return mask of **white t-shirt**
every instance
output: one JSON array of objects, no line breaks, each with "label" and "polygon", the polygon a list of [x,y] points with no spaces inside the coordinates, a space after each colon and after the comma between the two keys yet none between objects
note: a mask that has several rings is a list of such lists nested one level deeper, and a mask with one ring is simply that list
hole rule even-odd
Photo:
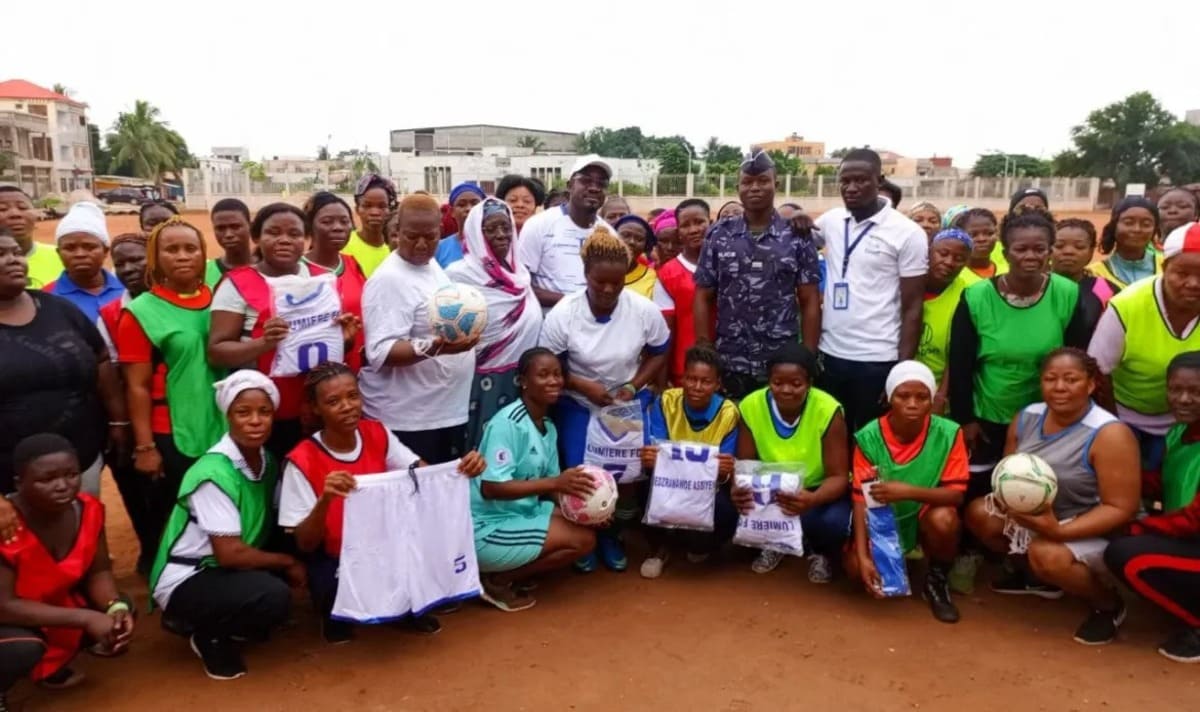
[{"label": "white t-shirt", "polygon": [[564,294],[570,294],[584,289],[586,285],[581,254],[581,248],[584,241],[596,228],[603,226],[615,235],[617,231],[598,216],[591,227],[578,227],[568,214],[566,204],[542,212],[530,218],[522,228],[517,245],[517,257],[526,267],[532,275],[532,282],[536,287]]},{"label": "white t-shirt", "polygon": [[[608,389],[615,389],[632,380],[637,371],[644,348],[656,353],[665,352],[669,345],[670,333],[660,310],[653,302],[638,294],[625,290],[620,293],[617,306],[607,320],[601,322],[592,314],[585,290],[567,295],[547,314],[538,343],[556,354],[567,354],[569,371],[578,376],[600,382]],[[578,393],[567,391],[569,395],[583,405],[591,407],[590,401]]]},{"label": "white t-shirt", "polygon": [[[828,274],[825,280],[822,329],[819,345],[821,351],[838,358],[864,362],[884,362],[898,360],[901,323],[900,279],[925,275],[928,268],[928,239],[923,230],[912,221],[886,204],[880,211],[859,224],[843,206],[827,211],[815,223],[826,239],[826,262]],[[835,284],[848,282],[848,307],[835,309]],[[853,250],[844,275],[843,268],[847,245],[853,245],[860,234],[864,237]]]},{"label": "white t-shirt", "polygon": [[[211,536],[241,536],[241,513],[234,501],[214,483],[206,482],[198,487],[187,500],[187,507],[192,516],[171,551],[171,556],[189,559],[201,559],[213,555]],[[175,589],[199,570],[193,565],[167,563],[164,568],[153,594],[155,602],[165,609]],[[230,455],[241,473],[249,480],[259,481],[265,472],[251,472],[227,434],[210,451],[222,451]],[[267,459],[263,457],[263,466],[265,471]]]},{"label": "white t-shirt", "polygon": [[[210,311],[221,311],[244,314],[242,341],[248,341],[259,316],[259,312],[248,304],[231,279],[222,279],[213,294]],[[300,261],[298,276],[307,277],[311,275],[308,262]],[[265,277],[269,285],[274,278]]]},{"label": "white t-shirt", "polygon": [[366,282],[362,301],[367,363],[360,375],[360,387],[367,416],[381,422],[390,430],[409,432],[427,431],[464,424],[468,421],[469,399],[475,364],[474,351],[423,359],[407,366],[397,367],[383,365],[392,346],[399,340],[432,339],[434,335],[428,317],[429,300],[438,288],[452,283],[434,260],[422,266],[411,265],[393,251]]},{"label": "white t-shirt", "polygon": [[[309,515],[318,502],[318,493],[314,492],[311,484],[300,469],[288,461],[284,468],[280,489],[280,497],[278,523],[281,527],[293,528],[301,524]],[[420,458],[401,442],[389,431],[387,435],[386,467],[388,471],[405,470]],[[312,436],[326,451],[333,459],[344,462],[353,463],[360,457],[362,448],[362,439],[360,434],[356,433],[356,442],[353,451],[348,453],[337,453],[328,448],[321,437],[321,433],[317,432]]]}]

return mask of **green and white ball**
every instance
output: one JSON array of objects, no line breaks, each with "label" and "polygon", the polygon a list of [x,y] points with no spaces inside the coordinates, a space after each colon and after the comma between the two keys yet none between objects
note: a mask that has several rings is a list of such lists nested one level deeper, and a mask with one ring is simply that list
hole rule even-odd
[{"label": "green and white ball", "polygon": [[1036,455],[1023,453],[1015,453],[1003,458],[996,466],[992,475],[993,496],[1008,511],[1023,514],[1038,514],[1053,504],[1058,489],[1056,476],[1053,470],[1043,459]]}]

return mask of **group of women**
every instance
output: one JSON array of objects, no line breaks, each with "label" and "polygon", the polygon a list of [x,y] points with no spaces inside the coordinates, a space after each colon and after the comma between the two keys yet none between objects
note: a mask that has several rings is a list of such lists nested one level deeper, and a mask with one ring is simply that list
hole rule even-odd
[{"label": "group of women", "polygon": [[[788,344],[770,359],[767,386],[736,403],[721,394],[721,361],[694,341],[692,273],[711,222],[739,213],[734,201],[716,214],[699,198],[642,219],[620,198],[604,202],[600,222],[579,248],[587,287],[543,312],[515,249],[525,221],[552,200],[538,181],[509,175],[491,197],[475,186],[458,186],[446,208],[426,193],[398,196],[388,179],[371,175],[358,182],[353,203],[319,192],[301,208],[279,202],[252,212],[236,199],[218,202],[210,216],[224,255],[210,258],[205,235],[166,203],[143,208],[141,232],[110,237],[88,202],[77,204],[57,228],[63,271],[45,290],[29,288],[33,210],[27,195],[0,187],[0,369],[4,399],[0,483],[12,495],[0,508],[0,688],[28,674],[51,687],[79,680],[66,664],[82,645],[101,655],[120,654],[134,629],[131,606],[114,588],[94,500],[103,463],[110,465],[141,544],[139,563],[168,629],[187,636],[210,678],[230,679],[246,673],[240,650],[288,617],[289,585],[309,590],[329,642],[348,641],[353,629],[331,617],[345,496],[358,475],[460,459],[459,472],[473,478],[471,504],[484,598],[504,611],[528,609],[537,575],[571,564],[580,572],[628,567],[623,541],[646,492],[625,486],[611,524],[595,530],[564,519],[553,498],[591,493],[595,484],[581,469],[588,424],[601,407],[637,402],[647,418],[644,466],[653,467],[655,440],[711,443],[720,453],[713,531],[687,534],[650,530],[642,576],[659,577],[679,546],[693,564],[706,560],[733,536],[739,514],[754,507],[754,493],[732,485],[735,459],[802,464],[803,488],[774,497],[783,512],[799,517],[806,535],[811,582],[827,583],[842,569],[875,596],[884,595],[864,525],[870,504],[893,507],[906,555],[929,562],[922,591],[939,621],[959,620],[950,590],[968,591],[984,550],[1007,556],[999,592],[1082,597],[1092,610],[1074,637],[1090,645],[1112,641],[1126,611],[1107,574],[1114,574],[1184,623],[1161,651],[1176,660],[1200,661],[1200,612],[1186,591],[1196,586],[1199,456],[1200,348],[1200,205],[1186,191],[1120,201],[1099,239],[1086,221],[1052,221],[1044,193],[1024,190],[1001,221],[984,209],[915,206],[909,213],[930,237],[924,334],[917,360],[898,363],[887,382],[888,414],[850,434],[836,399],[815,387],[820,362],[800,344]],[[326,275],[335,283],[341,306],[334,337],[346,356],[295,375],[271,375],[294,327],[276,312],[275,283]],[[1003,512],[988,495],[995,461],[1014,451],[1038,453],[1059,475],[1059,493],[1052,510],[1032,517]],[[427,307],[433,291],[455,282],[476,287],[487,298],[487,327],[475,340],[447,342],[431,326]],[[754,560],[754,571],[769,572],[782,557],[770,550]],[[436,618],[409,620],[417,631],[437,631]],[[1135,522],[1147,503],[1158,511]]]}]

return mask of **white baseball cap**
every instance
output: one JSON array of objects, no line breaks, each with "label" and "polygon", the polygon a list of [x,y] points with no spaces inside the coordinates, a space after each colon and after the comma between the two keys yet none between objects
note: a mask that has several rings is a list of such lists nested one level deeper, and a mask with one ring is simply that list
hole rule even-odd
[{"label": "white baseball cap", "polygon": [[614,171],[611,165],[597,154],[588,154],[578,158],[571,171],[570,176],[574,176],[593,166],[601,168],[605,173],[609,180],[613,177]]}]

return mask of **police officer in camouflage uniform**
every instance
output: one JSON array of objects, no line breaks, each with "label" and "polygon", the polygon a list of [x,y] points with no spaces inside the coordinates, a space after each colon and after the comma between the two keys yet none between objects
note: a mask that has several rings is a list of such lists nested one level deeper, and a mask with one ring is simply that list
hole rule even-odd
[{"label": "police officer in camouflage uniform", "polygon": [[765,152],[757,150],[741,164],[738,191],[745,214],[721,220],[709,229],[694,277],[696,288],[694,307],[697,343],[713,343],[712,317],[715,306],[716,326],[715,345],[724,366],[723,387],[727,396],[738,400],[766,384],[766,359],[786,342],[798,340],[802,324],[804,345],[815,352],[820,333],[821,314],[817,249],[807,231],[780,216],[774,206],[776,183],[775,164]]}]

